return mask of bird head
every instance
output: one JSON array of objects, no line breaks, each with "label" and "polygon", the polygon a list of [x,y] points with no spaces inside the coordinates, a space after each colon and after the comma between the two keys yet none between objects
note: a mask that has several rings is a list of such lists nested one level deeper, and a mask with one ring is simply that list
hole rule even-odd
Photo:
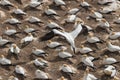
[{"label": "bird head", "polygon": [[18,46],[15,44],[13,44],[13,48],[16,48]]},{"label": "bird head", "polygon": [[5,58],[5,56],[3,55],[1,55],[1,58]]},{"label": "bird head", "polygon": [[53,21],[49,20],[47,21],[50,23]]},{"label": "bird head", "polygon": [[86,59],[87,55],[86,54],[81,57],[85,57]]},{"label": "bird head", "polygon": [[48,43],[51,43],[53,41],[49,40],[48,39]]},{"label": "bird head", "polygon": [[9,27],[6,27],[6,30],[9,30]]},{"label": "bird head", "polygon": [[63,64],[64,68],[65,67],[69,66],[67,64]]},{"label": "bird head", "polygon": [[34,47],[31,49],[35,50],[38,48]]},{"label": "bird head", "polygon": [[101,19],[102,22],[107,22],[106,19]]},{"label": "bird head", "polygon": [[116,76],[115,75],[113,80],[120,80],[120,78],[119,78]]},{"label": "bird head", "polygon": [[104,55],[104,58],[108,58],[108,56],[106,55]]},{"label": "bird head", "polygon": [[112,32],[112,35],[115,35],[115,32]]},{"label": "bird head", "polygon": [[89,32],[88,35],[89,37],[93,37],[95,35],[91,32]]},{"label": "bird head", "polygon": [[18,6],[15,6],[16,9],[18,9]]},{"label": "bird head", "polygon": [[65,80],[64,76],[62,76],[60,80]]},{"label": "bird head", "polygon": [[87,67],[85,71],[88,75],[89,72],[89,67]]},{"label": "bird head", "polygon": [[27,30],[29,27],[28,25],[25,26]]},{"label": "bird head", "polygon": [[15,77],[13,76],[11,76],[7,79],[10,80],[14,80]]},{"label": "bird head", "polygon": [[84,45],[80,45],[80,48],[84,48]]}]

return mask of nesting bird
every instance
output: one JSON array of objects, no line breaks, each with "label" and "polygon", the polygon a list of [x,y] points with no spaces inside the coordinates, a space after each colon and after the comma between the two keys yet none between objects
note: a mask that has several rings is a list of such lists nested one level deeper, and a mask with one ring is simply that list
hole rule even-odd
[{"label": "nesting bird", "polygon": [[38,31],[37,29],[32,28],[27,25],[26,24],[24,31],[26,33],[32,33]]},{"label": "nesting bird", "polygon": [[84,74],[83,80],[98,80],[98,78],[94,76],[94,75],[89,73],[89,67],[87,67]]},{"label": "nesting bird", "polygon": [[104,63],[102,64],[108,65],[113,64],[118,62],[115,58],[109,57],[106,55],[105,55],[102,62]]},{"label": "nesting bird", "polygon": [[113,40],[118,39],[120,38],[120,32],[111,32],[108,37],[108,38]]},{"label": "nesting bird", "polygon": [[91,8],[91,5],[87,2],[83,0],[82,1],[80,4],[80,6],[86,9],[86,10],[90,10],[88,9]]},{"label": "nesting bird", "polygon": [[46,11],[45,9],[45,14],[49,16],[52,15],[58,15],[58,13],[54,10],[49,8],[49,7],[48,5]]},{"label": "nesting bird", "polygon": [[114,66],[110,65],[108,65],[104,70],[103,72],[107,75],[111,76],[112,77],[116,76],[117,72],[116,68]]},{"label": "nesting bird", "polygon": [[10,41],[6,39],[3,39],[1,35],[0,37],[0,46],[5,46],[5,45],[13,43],[13,42]]},{"label": "nesting bird", "polygon": [[4,33],[5,35],[12,36],[16,34],[20,33],[22,32],[18,32],[14,29],[9,29],[7,26],[6,29]]},{"label": "nesting bird", "polygon": [[12,64],[11,61],[12,60],[10,60],[4,57],[6,56],[2,55],[1,54],[0,63],[2,65],[11,65]]},{"label": "nesting bird", "polygon": [[116,0],[98,0],[98,4],[103,5],[109,4],[114,2]]},{"label": "nesting bird", "polygon": [[21,50],[16,44],[12,44],[9,49],[10,52],[17,55],[19,54]]},{"label": "nesting bird", "polygon": [[36,66],[41,67],[43,68],[48,67],[49,64],[48,61],[45,60],[41,58],[38,58],[28,63],[29,64],[30,64],[34,63]]},{"label": "nesting bird", "polygon": [[42,57],[47,56],[47,53],[44,51],[40,49],[38,49],[35,47],[33,47],[32,52],[34,55],[39,56],[44,56]]},{"label": "nesting bird", "polygon": [[63,46],[63,44],[58,42],[49,40],[47,44],[48,47],[53,49]]},{"label": "nesting bird", "polygon": [[77,69],[70,65],[64,64],[60,67],[60,70],[66,73],[71,74],[78,73]]},{"label": "nesting bird", "polygon": [[107,50],[109,50],[111,52],[119,52],[120,51],[120,47],[116,45],[114,45],[109,41],[107,41]]},{"label": "nesting bird", "polygon": [[22,67],[19,65],[18,64],[15,68],[15,72],[18,74],[23,75],[21,76],[26,76],[27,75],[27,71]]},{"label": "nesting bird", "polygon": [[35,74],[37,79],[51,79],[51,76],[49,74],[38,69],[38,70],[35,71]]},{"label": "nesting bird", "polygon": [[9,6],[14,7],[14,4],[12,3],[8,0],[1,0],[0,3],[0,5],[5,6]]}]

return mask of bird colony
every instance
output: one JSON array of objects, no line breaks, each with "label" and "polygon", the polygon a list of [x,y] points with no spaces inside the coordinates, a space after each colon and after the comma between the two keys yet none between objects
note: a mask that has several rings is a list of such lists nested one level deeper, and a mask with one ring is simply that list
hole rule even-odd
[{"label": "bird colony", "polygon": [[120,0],[0,0],[0,80],[120,80]]}]

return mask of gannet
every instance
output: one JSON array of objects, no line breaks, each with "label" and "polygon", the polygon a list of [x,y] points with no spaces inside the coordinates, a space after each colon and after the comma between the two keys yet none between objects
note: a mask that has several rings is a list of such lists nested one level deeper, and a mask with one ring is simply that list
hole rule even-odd
[{"label": "gannet", "polygon": [[27,74],[26,75],[27,71],[22,67],[23,66],[17,65],[16,64],[15,71],[17,74],[22,74],[20,75],[26,76]]},{"label": "gannet", "polygon": [[21,39],[20,43],[23,44],[29,42],[31,42],[37,39],[34,37],[33,36],[31,33],[27,33],[29,34],[25,37]]},{"label": "gannet", "polygon": [[106,28],[110,28],[110,26],[109,22],[105,19],[101,19],[98,25],[99,27]]},{"label": "gannet", "polygon": [[60,67],[59,71],[60,70],[64,72],[70,74],[68,73],[73,74],[78,72],[77,69],[70,65],[64,64]]},{"label": "gannet", "polygon": [[94,51],[90,48],[88,47],[86,47],[83,45],[81,45],[79,49],[80,53],[89,53]]},{"label": "gannet", "polygon": [[80,6],[86,9],[87,10],[92,6],[87,2],[83,0],[81,0],[82,2],[81,1]]},{"label": "gannet", "polygon": [[120,32],[111,32],[108,37],[110,38],[108,39],[112,39],[112,40],[120,38]]},{"label": "gannet", "polygon": [[61,9],[65,10],[66,3],[62,0],[53,0],[56,5],[56,6],[60,6],[61,8]]},{"label": "gannet", "polygon": [[25,20],[31,23],[42,23],[44,22],[40,19],[36,17],[32,16],[29,17]]},{"label": "gannet", "polygon": [[115,2],[115,0],[98,0],[98,4],[103,5],[104,5]]},{"label": "gannet", "polygon": [[69,80],[67,79],[63,76],[62,76],[58,79],[56,80]]},{"label": "gannet", "polygon": [[58,47],[54,50],[56,51],[67,50],[67,47],[65,46],[61,46],[59,47]]},{"label": "gannet", "polygon": [[48,79],[51,79],[51,76],[49,74],[38,69],[35,71],[36,78],[39,79],[46,79],[44,80]]},{"label": "gannet", "polygon": [[94,33],[90,32],[89,33],[87,37],[87,42],[92,43],[103,43],[101,39],[100,39],[96,36],[94,36]]},{"label": "gannet", "polygon": [[87,67],[84,73],[84,76],[82,80],[98,80],[98,78],[94,76],[94,75],[89,73],[89,67]]},{"label": "gannet", "polygon": [[45,60],[41,58],[38,58],[28,63],[29,64],[30,64],[34,63],[36,66],[41,67],[43,68],[48,67],[49,64],[48,61]]},{"label": "gannet", "polygon": [[53,48],[54,49],[58,47],[63,46],[63,44],[55,41],[54,42],[50,40],[49,40],[47,44],[47,45],[49,48]]},{"label": "gannet", "polygon": [[12,60],[10,60],[4,57],[6,56],[2,55],[1,54],[0,63],[2,65],[8,65],[12,64],[11,61]]},{"label": "gannet", "polygon": [[17,15],[27,15],[25,14],[27,13],[22,10],[17,7],[19,6],[15,6],[16,9],[13,9],[12,12],[13,13]]},{"label": "gannet", "polygon": [[7,79],[10,80],[19,80],[17,77],[11,76]]},{"label": "gannet", "polygon": [[119,14],[116,18],[115,20],[114,18],[114,23],[119,24],[120,24],[120,18]]},{"label": "gannet", "polygon": [[109,7],[100,7],[102,8],[98,11],[101,13],[105,14],[109,14],[116,11],[114,11],[114,10]]},{"label": "gannet", "polygon": [[58,13],[54,10],[49,8],[49,7],[48,5],[46,10],[45,8],[45,14],[49,16],[52,15],[58,15]]},{"label": "gannet", "polygon": [[34,8],[40,7],[39,6],[43,3],[41,1],[35,0],[30,0],[30,2],[27,6]]},{"label": "gannet", "polygon": [[91,11],[91,12],[89,16],[92,18],[96,19],[97,20],[104,18],[102,17],[104,16],[100,13],[96,11],[92,10]]},{"label": "gannet", "polygon": [[68,15],[66,20],[65,18],[65,22],[72,23],[74,23],[77,17],[76,15]]},{"label": "gannet", "polygon": [[75,52],[75,47],[76,49],[75,45],[75,41],[74,43],[75,38],[79,35],[83,28],[81,25],[82,24],[78,24],[75,29],[76,30],[72,30],[74,31],[67,33],[69,32],[62,31],[62,32],[58,30],[54,29],[39,39],[41,39],[41,41],[45,41],[50,39],[57,35],[63,36],[68,42],[71,46],[73,48],[74,54]]},{"label": "gannet", "polygon": [[87,55],[83,55],[82,57],[82,61],[85,65],[90,67],[94,69],[95,67],[93,62],[91,61],[95,58],[90,56],[89,58]]},{"label": "gannet", "polygon": [[111,65],[108,65],[104,70],[103,72],[107,75],[111,76],[112,77],[116,76],[117,71],[115,67]]},{"label": "gannet", "polygon": [[35,47],[33,47],[32,52],[34,55],[39,56],[44,56],[42,57],[47,56],[47,53],[44,51],[40,49],[38,49]]},{"label": "gannet", "polygon": [[9,49],[11,53],[17,54],[18,55],[19,54],[21,50],[16,44],[12,44]]},{"label": "gannet", "polygon": [[106,55],[105,55],[102,62],[104,63],[102,64],[108,65],[113,64],[118,62],[115,58],[109,57]]},{"label": "gannet", "polygon": [[12,3],[8,0],[1,0],[0,3],[0,5],[5,6],[9,6],[14,7],[14,4]]},{"label": "gannet", "polygon": [[120,51],[120,47],[116,45],[114,45],[109,41],[107,41],[107,50],[111,51],[109,52],[114,52],[118,51],[119,52]]},{"label": "gannet", "polygon": [[70,58],[74,56],[70,53],[65,51],[64,50],[63,48],[62,52],[59,52],[58,55],[60,58]]},{"label": "gannet", "polygon": [[14,29],[9,29],[7,26],[6,29],[4,33],[6,35],[11,36],[17,34],[22,32],[18,32]]},{"label": "gannet", "polygon": [[1,35],[0,38],[0,46],[2,46],[13,43],[13,42],[10,41],[6,39],[3,39]]},{"label": "gannet", "polygon": [[14,16],[10,16],[10,19],[5,20],[3,23],[7,23],[15,25],[13,24],[21,24],[21,20],[20,22],[18,19],[12,17]]},{"label": "gannet", "polygon": [[50,20],[48,20],[48,24],[46,26],[51,29],[63,29],[61,26],[54,22]]},{"label": "gannet", "polygon": [[39,30],[32,28],[27,25],[26,24],[24,31],[26,33],[32,33],[38,31],[39,31]]},{"label": "gannet", "polygon": [[72,10],[69,6],[68,9],[68,10],[67,14],[72,15],[73,15],[79,12],[81,10],[78,8],[72,8]]}]

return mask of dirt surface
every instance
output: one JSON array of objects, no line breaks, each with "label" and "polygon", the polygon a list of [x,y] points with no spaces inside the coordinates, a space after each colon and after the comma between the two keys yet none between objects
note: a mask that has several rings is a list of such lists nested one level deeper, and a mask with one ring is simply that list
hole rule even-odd
[{"label": "dirt surface", "polygon": [[[9,47],[9,44],[8,46],[3,48],[2,46],[0,49],[0,55],[4,55],[13,62],[11,63],[20,63],[25,62],[25,63],[40,57],[35,56],[31,56],[32,48],[34,46],[41,49],[45,50],[48,54],[49,52],[49,56],[44,59],[50,62],[50,66],[48,68],[44,69],[41,70],[43,70],[46,72],[47,72],[52,76],[53,80],[57,80],[59,78],[63,75],[64,76],[70,80],[80,80],[83,76],[85,69],[79,68],[78,68],[78,64],[81,60],[81,54],[75,54],[75,56],[73,59],[77,61],[73,64],[68,61],[69,60],[64,60],[57,58],[58,52],[54,51],[54,49],[45,48],[47,42],[42,42],[36,41],[32,42],[30,44],[23,48],[21,50],[20,56],[17,58],[13,56],[10,57],[7,52]],[[23,30],[20,30],[14,26],[7,24],[2,24],[3,21],[10,17],[11,14],[8,12],[14,8],[10,8],[10,10],[5,9],[7,8],[1,7],[0,10],[1,10],[5,12],[7,16],[5,19],[0,19],[0,35],[2,35],[5,30],[5,27],[8,27],[13,29],[17,29],[17,31],[23,31],[25,26],[25,25],[29,25],[29,26],[39,30],[40,31],[36,33],[36,35],[38,38],[42,36],[48,31],[50,30],[46,30],[45,29],[46,22],[47,24],[48,20],[51,20],[57,22],[58,24],[62,26],[60,23],[66,16],[63,15],[65,15],[67,11],[64,11],[58,8],[57,8],[53,5],[49,8],[55,9],[60,16],[61,17],[59,20],[55,20],[50,18],[45,15],[40,16],[43,12],[44,11],[32,10],[26,10],[27,16],[24,16],[23,15],[23,19],[20,19],[18,16],[12,15],[23,22],[21,23],[23,24],[19,25],[22,29]],[[35,70],[39,69],[32,64],[28,65],[24,64],[18,64],[25,68],[29,75],[25,78],[19,75],[14,72],[15,68],[15,66],[0,66],[0,76],[2,76],[3,80],[7,80],[9,76],[13,75],[19,78],[19,80],[34,80],[35,76]],[[79,73],[75,74],[74,73],[71,77],[59,71],[59,67],[63,65],[64,63],[69,64],[73,66],[78,69]],[[95,29],[98,23],[91,19],[92,20],[87,20],[86,17],[90,14],[89,10],[87,13],[83,8],[77,15],[88,25]],[[40,18],[44,23],[45,24],[41,26],[37,26],[24,21],[24,19],[31,15]],[[115,26],[113,28],[114,31],[120,31],[120,25],[118,24],[113,24],[113,20],[115,17],[115,15],[107,14],[103,14],[105,18],[111,25],[111,26]],[[100,48],[99,50],[94,47],[94,45],[86,44],[84,45],[90,47],[95,50],[96,50],[96,53],[91,54],[96,57],[97,57],[102,54],[101,49],[105,48],[106,47],[106,43],[102,43],[104,44],[98,44],[96,45]],[[7,36],[3,36],[3,38],[8,39],[11,41],[14,41],[20,48],[20,40],[26,36],[26,34],[17,34],[18,38],[12,38]],[[95,64],[97,68],[97,70],[96,71],[90,70],[90,73],[93,73],[96,77],[101,78],[103,78],[102,74],[100,74],[100,70],[103,70],[104,68],[105,67],[100,68],[100,66],[99,61],[96,61]],[[79,7],[80,2],[77,2],[74,0],[63,0],[66,2],[67,6],[72,8]],[[80,35],[75,39],[75,43],[77,47],[80,47],[81,42],[85,40],[86,40],[87,35]],[[95,30],[95,35],[99,36],[102,39],[104,39],[106,35],[109,35],[104,30],[100,31],[101,30]],[[24,4],[19,4],[17,1],[13,0],[8,0],[11,2],[15,4],[19,8],[24,10],[24,6],[28,3],[28,0],[23,0]],[[52,41],[56,41],[60,42],[64,44],[69,48],[66,50],[72,54],[73,54],[68,44],[63,40],[57,38],[53,38]],[[96,12],[101,6],[102,5],[98,5],[96,1],[98,0],[94,0],[93,2],[90,2],[90,0],[86,0],[92,5],[96,8]],[[68,24],[62,27],[65,28],[66,31],[72,31],[73,29],[73,25],[75,24]],[[120,54],[110,53],[110,55],[107,51],[107,55],[116,58],[119,62],[120,60]],[[120,70],[120,64],[115,64],[115,65],[117,68],[117,70]],[[115,40],[113,44],[119,45],[120,47],[120,41],[116,42]],[[113,80],[111,79],[100,79],[103,80]],[[117,77],[118,76],[120,75],[118,71]],[[120,13],[118,12],[116,12],[116,13],[120,15]],[[44,31],[44,29],[46,32],[42,32]],[[69,3],[68,1],[69,1],[71,2]],[[45,5],[44,7],[46,7]]]}]

